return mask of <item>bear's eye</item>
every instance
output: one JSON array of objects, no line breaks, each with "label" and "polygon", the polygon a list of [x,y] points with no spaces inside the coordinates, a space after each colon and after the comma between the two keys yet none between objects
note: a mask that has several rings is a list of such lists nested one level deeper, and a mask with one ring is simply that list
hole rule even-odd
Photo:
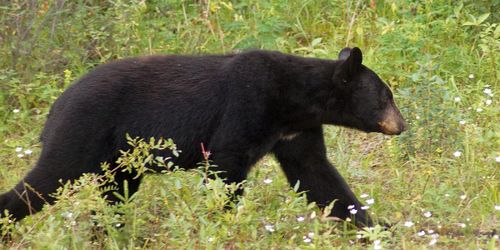
[{"label": "bear's eye", "polygon": [[342,79],[342,83],[346,84],[348,81],[346,79]]}]

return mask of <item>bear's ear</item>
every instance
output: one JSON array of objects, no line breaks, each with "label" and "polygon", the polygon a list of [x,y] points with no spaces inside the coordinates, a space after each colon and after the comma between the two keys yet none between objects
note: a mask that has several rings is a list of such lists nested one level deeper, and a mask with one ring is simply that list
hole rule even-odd
[{"label": "bear's ear", "polygon": [[339,54],[339,59],[342,60],[341,64],[339,68],[339,72],[336,74],[342,78],[341,80],[345,82],[347,81],[355,74],[361,69],[362,59],[362,53],[360,49],[356,47],[355,47],[351,49],[349,48],[344,48]]},{"label": "bear's ear", "polygon": [[344,60],[348,58],[350,54],[351,50],[351,48],[347,47],[343,49],[339,52],[339,58],[337,59],[341,60]]}]

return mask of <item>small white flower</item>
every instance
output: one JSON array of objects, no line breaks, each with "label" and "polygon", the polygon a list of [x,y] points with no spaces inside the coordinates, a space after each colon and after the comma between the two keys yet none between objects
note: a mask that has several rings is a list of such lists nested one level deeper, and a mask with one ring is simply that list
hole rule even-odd
[{"label": "small white flower", "polygon": [[375,200],[373,198],[371,199],[366,200],[366,203],[370,205],[373,204],[374,204]]},{"label": "small white flower", "polygon": [[489,88],[485,88],[483,91],[483,93],[488,94],[486,95],[491,95],[492,94],[492,90]]},{"label": "small white flower", "polygon": [[362,235],[358,234],[356,236],[357,239],[361,239],[362,237]]},{"label": "small white flower", "polygon": [[460,102],[461,100],[461,98],[459,97],[455,97],[454,100],[456,102]]},{"label": "small white flower", "polygon": [[273,225],[271,224],[266,224],[265,227],[266,230],[270,232],[274,232],[275,230]]},{"label": "small white flower", "polygon": [[356,207],[355,206],[355,205],[350,205],[346,208],[349,210],[350,210]]},{"label": "small white flower", "polygon": [[360,198],[364,198],[362,199],[369,197],[369,195],[367,194],[362,194],[361,193]]},{"label": "small white flower", "polygon": [[432,234],[431,236],[434,240],[435,239],[439,238],[439,234],[435,233],[436,234]]},{"label": "small white flower", "polygon": [[213,242],[214,238],[212,237],[210,237],[206,240],[209,242]]},{"label": "small white flower", "polygon": [[435,245],[437,243],[437,239],[432,239],[429,243],[430,246]]},{"label": "small white flower", "polygon": [[16,147],[15,151],[19,153],[20,152],[21,152],[23,148],[21,147]]},{"label": "small white flower", "polygon": [[27,155],[31,155],[32,154],[32,150],[28,149],[29,150],[25,150],[24,153]]},{"label": "small white flower", "polygon": [[17,108],[13,110],[13,113],[19,113],[20,111],[20,109],[17,109]]},{"label": "small white flower", "polygon": [[297,216],[297,221],[300,222],[304,221],[305,218],[303,216],[299,216],[298,218]]},{"label": "small white flower", "polygon": [[378,249],[376,250],[381,249],[382,249],[382,246],[380,245],[381,241],[379,240],[374,240],[374,249]]},{"label": "small white flower", "polygon": [[272,179],[266,178],[264,181],[265,184],[269,184],[272,183]]},{"label": "small white flower", "polygon": [[423,231],[420,231],[416,234],[419,236],[424,236],[426,234],[425,231],[421,230]]},{"label": "small white flower", "polygon": [[419,117],[421,116],[417,115],[415,116],[416,120],[419,120],[421,118]]},{"label": "small white flower", "polygon": [[374,249],[377,250],[383,249],[382,248],[382,246],[380,245],[374,245]]},{"label": "small white flower", "polygon": [[464,120],[462,120],[458,122],[460,123],[458,124],[462,125],[466,124],[466,121]]},{"label": "small white flower", "polygon": [[351,218],[346,218],[345,221],[350,222],[351,222]]},{"label": "small white flower", "polygon": [[500,211],[500,205],[496,205],[494,206],[495,210]]},{"label": "small white flower", "polygon": [[495,157],[495,161],[498,162],[500,162],[500,156],[496,156],[498,157]]},{"label": "small white flower", "polygon": [[23,158],[24,156],[24,154],[20,153],[21,154],[17,154],[18,159],[19,158]]},{"label": "small white flower", "polygon": [[76,224],[76,220],[75,222],[74,220],[70,222],[71,227],[72,226],[75,226]]},{"label": "small white flower", "polygon": [[116,223],[115,226],[117,228],[121,227],[121,223]]},{"label": "small white flower", "polygon": [[428,211],[423,214],[423,215],[428,218],[432,216],[432,213],[429,211]]},{"label": "small white flower", "polygon": [[429,234],[433,234],[434,232],[435,231],[431,229],[426,232]]},{"label": "small white flower", "polygon": [[483,109],[481,108],[477,108],[476,111],[477,112],[479,113],[483,111]]},{"label": "small white flower", "polygon": [[488,106],[492,104],[492,100],[491,99],[487,99],[485,102],[486,105]]},{"label": "small white flower", "polygon": [[351,208],[350,213],[354,215],[355,214],[358,212],[356,209],[352,209]]},{"label": "small white flower", "polygon": [[455,151],[453,154],[454,157],[460,157],[462,154],[462,152],[460,151]]},{"label": "small white flower", "polygon": [[496,233],[493,237],[494,238],[497,240],[499,239],[499,237]]},{"label": "small white flower", "polygon": [[315,234],[313,232],[309,232],[308,235],[309,238],[313,238]]},{"label": "small white flower", "polygon": [[462,200],[465,200],[467,196],[465,195],[467,194],[464,194],[460,196],[461,201]]},{"label": "small white flower", "polygon": [[450,196],[447,192],[445,195],[445,197],[449,197]]},{"label": "small white flower", "polygon": [[458,224],[461,228],[465,228],[466,226],[466,224],[464,223],[458,223]]},{"label": "small white flower", "polygon": [[409,227],[408,228],[413,226],[415,224],[411,221],[406,221],[404,224],[405,227]]},{"label": "small white flower", "polygon": [[468,78],[471,79],[475,78],[474,77],[474,75],[473,74],[469,74]]},{"label": "small white flower", "polygon": [[360,206],[361,210],[366,210],[370,208],[369,206],[361,206],[361,208]]},{"label": "small white flower", "polygon": [[312,240],[309,238],[305,236],[304,235],[303,240],[305,243],[311,243]]}]

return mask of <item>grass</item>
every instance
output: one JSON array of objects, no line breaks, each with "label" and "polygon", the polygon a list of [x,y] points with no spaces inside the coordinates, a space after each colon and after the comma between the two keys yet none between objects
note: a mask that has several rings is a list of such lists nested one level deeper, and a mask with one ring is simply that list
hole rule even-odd
[{"label": "grass", "polygon": [[[440,0],[426,1],[335,1],[329,0],[307,1],[282,0],[274,1],[161,1],[157,0],[145,1],[38,1],[14,0],[0,6],[0,119],[0,191],[6,191],[16,184],[35,163],[41,147],[38,138],[51,104],[65,88],[96,65],[118,58],[151,54],[194,54],[225,53],[252,48],[261,48],[314,57],[334,58],[345,45],[361,47],[365,54],[364,63],[376,71],[394,90],[398,105],[410,125],[410,130],[396,138],[327,126],[325,134],[330,158],[357,194],[376,201],[368,208],[377,220],[394,224],[390,231],[352,229],[343,223],[329,220],[313,205],[308,205],[303,196],[290,189],[273,156],[268,156],[255,166],[246,184],[246,194],[232,211],[222,210],[225,186],[218,179],[204,184],[204,173],[178,171],[148,176],[137,195],[120,206],[109,208],[99,196],[94,176],[86,176],[77,183],[61,191],[59,203],[13,225],[12,241],[0,243],[3,248],[83,249],[88,248],[116,249],[120,248],[255,249],[359,249],[372,248],[421,249],[497,249],[500,199],[499,186],[500,136],[498,91],[500,34],[498,1],[485,2]],[[100,221],[107,234],[95,231],[94,221]]]}]

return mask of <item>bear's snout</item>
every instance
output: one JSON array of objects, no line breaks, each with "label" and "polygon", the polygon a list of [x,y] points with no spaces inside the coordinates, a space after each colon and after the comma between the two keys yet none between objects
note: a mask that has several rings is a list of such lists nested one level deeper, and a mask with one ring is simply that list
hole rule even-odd
[{"label": "bear's snout", "polygon": [[400,112],[397,108],[393,102],[385,109],[385,110],[381,121],[377,123],[380,127],[381,132],[387,135],[398,135],[407,130],[407,125],[402,116]]}]

